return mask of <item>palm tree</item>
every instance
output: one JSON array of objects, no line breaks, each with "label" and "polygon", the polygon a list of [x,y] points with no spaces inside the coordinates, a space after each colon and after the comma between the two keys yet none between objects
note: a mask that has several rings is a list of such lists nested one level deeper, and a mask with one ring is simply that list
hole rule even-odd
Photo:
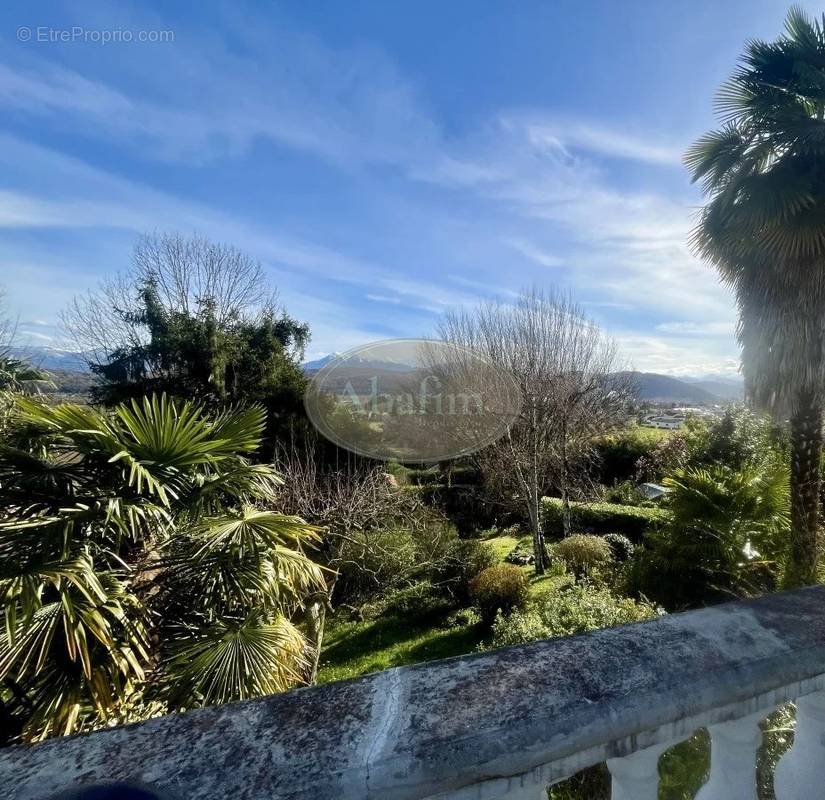
[{"label": "palm tree", "polygon": [[799,8],[793,8],[787,16],[785,34],[774,42],[751,41],[739,67],[720,92],[718,106],[724,125],[700,138],[686,154],[686,163],[709,197],[692,240],[697,252],[716,266],[724,282],[734,290],[741,316],[738,329],[747,389],[751,401],[791,420],[791,542],[787,586],[810,584],[817,580],[820,468],[822,449],[822,407],[825,384],[825,211],[825,21],[811,21]]},{"label": "palm tree", "polygon": [[646,544],[649,557],[637,563],[637,568],[648,572],[640,589],[672,609],[718,600],[761,593],[774,585],[778,565],[784,560],[789,526],[787,469],[772,454],[761,461],[747,463],[737,470],[717,463],[708,467],[678,469],[663,482],[671,490],[667,502],[673,517],[664,530],[651,534]]},{"label": "palm tree", "polygon": [[34,740],[139,717],[147,702],[173,709],[243,698],[284,689],[300,680],[307,653],[305,640],[290,619],[301,609],[304,595],[322,584],[321,570],[303,551],[317,539],[316,531],[299,519],[266,509],[280,480],[270,466],[250,463],[247,456],[258,448],[265,419],[263,409],[232,410],[210,418],[199,407],[157,396],[105,411],[69,403],[54,407],[16,394],[0,451],[0,597],[6,628],[0,636],[0,705],[7,739]]}]

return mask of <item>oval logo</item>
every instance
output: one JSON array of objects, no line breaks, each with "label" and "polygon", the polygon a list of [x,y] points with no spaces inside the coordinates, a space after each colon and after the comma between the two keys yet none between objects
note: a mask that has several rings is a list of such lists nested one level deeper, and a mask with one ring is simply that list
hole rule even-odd
[{"label": "oval logo", "polygon": [[506,433],[521,411],[521,396],[516,382],[510,373],[492,364],[479,354],[465,347],[438,340],[398,339],[371,343],[333,357],[318,370],[311,373],[305,401],[309,418],[323,435],[341,447],[368,457],[405,462],[428,463],[451,459],[474,452],[492,443]]}]

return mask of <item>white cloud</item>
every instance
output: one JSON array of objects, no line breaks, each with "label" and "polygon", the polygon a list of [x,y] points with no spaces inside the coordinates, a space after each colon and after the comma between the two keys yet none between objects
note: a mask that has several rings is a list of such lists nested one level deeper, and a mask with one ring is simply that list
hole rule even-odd
[{"label": "white cloud", "polygon": [[543,118],[531,119],[529,117],[520,123],[525,125],[531,142],[537,146],[560,147],[566,149],[577,149],[601,155],[659,165],[680,166],[685,144],[667,141],[661,137],[653,138],[649,135],[644,138],[632,136],[624,132],[600,126],[581,120],[570,118]]},{"label": "white cloud", "polygon": [[634,332],[620,332],[616,337],[617,344],[630,361],[634,369],[647,372],[655,372],[679,376],[693,376],[716,375],[733,377],[738,374],[740,360],[731,356],[724,342],[698,343],[694,341],[660,337]]},{"label": "white cloud", "polygon": [[507,239],[505,243],[524,256],[542,266],[549,267],[553,267],[560,266],[564,260],[553,254],[548,252],[528,241],[519,239]]},{"label": "white cloud", "polygon": [[655,329],[661,333],[695,336],[727,336],[735,333],[735,323],[732,321],[723,321],[721,322],[709,322],[705,323],[687,322],[671,322],[658,324]]}]

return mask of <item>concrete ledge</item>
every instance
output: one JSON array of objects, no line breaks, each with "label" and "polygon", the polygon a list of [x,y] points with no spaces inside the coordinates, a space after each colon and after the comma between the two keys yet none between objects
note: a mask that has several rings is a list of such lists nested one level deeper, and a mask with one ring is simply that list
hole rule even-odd
[{"label": "concrete ledge", "polygon": [[515,775],[555,762],[586,764],[576,754],[619,755],[654,742],[650,731],[678,729],[680,721],[704,719],[715,710],[730,718],[739,703],[751,710],[757,697],[766,703],[794,696],[778,689],[811,686],[825,671],[825,587],[817,587],[665,617],[648,622],[379,673],[359,679],[167,717],[132,726],[0,751],[0,796],[31,800],[96,781],[129,780],[154,786],[172,797],[301,800],[404,800],[423,798],[482,782]]}]

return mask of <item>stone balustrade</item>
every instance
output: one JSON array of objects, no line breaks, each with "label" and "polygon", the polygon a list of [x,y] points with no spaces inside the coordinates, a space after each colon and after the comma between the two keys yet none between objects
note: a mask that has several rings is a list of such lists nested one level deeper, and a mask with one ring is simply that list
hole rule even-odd
[{"label": "stone balustrade", "polygon": [[152,720],[142,724],[0,751],[0,797],[34,800],[95,782],[123,780],[149,786],[175,799],[215,798],[288,800],[541,800],[549,786],[585,767],[606,761],[612,776],[614,800],[654,800],[657,796],[659,756],[669,747],[706,727],[711,737],[711,775],[696,797],[702,800],[751,800],[756,798],[756,752],[761,740],[759,722],[775,708],[794,701],[797,709],[796,741],[777,766],[775,781],[777,800],[825,799],[825,587],[814,587],[586,634],[383,672],[359,679]]}]

